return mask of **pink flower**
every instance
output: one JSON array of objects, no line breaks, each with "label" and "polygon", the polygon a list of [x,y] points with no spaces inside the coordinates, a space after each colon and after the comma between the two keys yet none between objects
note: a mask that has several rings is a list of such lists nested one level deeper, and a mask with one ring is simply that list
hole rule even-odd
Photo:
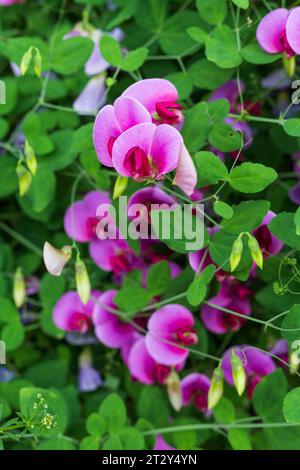
[{"label": "pink flower", "polygon": [[268,211],[268,212],[261,223],[258,228],[257,228],[252,232],[257,240],[260,247],[262,251],[264,258],[278,254],[285,244],[275,237],[270,231],[268,227],[271,221],[276,215],[273,211]]},{"label": "pink flower", "polygon": [[[76,331],[82,334],[86,333],[92,325],[92,314],[94,307],[94,300],[90,300],[85,306],[81,301],[76,291],[70,291],[62,295],[62,296],[55,305],[53,311],[53,321],[57,327],[65,331],[72,332]],[[92,298],[99,298],[100,292],[96,291],[92,291]]]},{"label": "pink flower", "polygon": [[[157,363],[150,355],[147,349],[144,336],[137,341],[133,344],[130,350],[128,360],[128,367],[133,377],[140,381],[142,383],[150,385],[154,383],[165,384],[166,380],[169,375],[171,371],[171,367],[161,364]],[[184,366],[184,362],[181,362],[176,368],[177,371],[181,370]]]},{"label": "pink flower", "polygon": [[133,84],[125,90],[122,96],[131,97],[139,101],[149,112],[151,114],[152,120],[155,124],[168,124],[180,129],[183,122],[183,117],[181,111],[182,107],[177,103],[178,97],[178,93],[176,87],[170,82],[167,80],[154,78],[156,79],[145,79]]},{"label": "pink flower", "polygon": [[[203,305],[201,312],[201,318],[206,328],[213,333],[222,334],[226,333],[228,331],[238,331],[245,322],[246,321],[246,316],[251,314],[251,305],[248,297],[252,292],[242,284],[236,281],[232,282],[225,280],[221,285],[221,287],[217,295],[207,301],[217,306],[216,308],[208,305]],[[218,309],[218,306],[224,308],[243,314],[245,318],[243,318],[222,311]]]},{"label": "pink flower", "polygon": [[158,434],[156,437],[155,445],[153,449],[154,450],[177,450],[173,447],[169,446],[165,440],[162,435]]},{"label": "pink flower", "polygon": [[132,325],[123,321],[120,316],[110,311],[110,309],[118,310],[118,308],[114,303],[114,299],[117,293],[117,290],[109,290],[98,297],[92,317],[95,328],[95,333],[99,341],[108,347],[113,348],[122,348],[131,338],[135,331]]},{"label": "pink flower", "polygon": [[247,377],[248,393],[251,400],[252,399],[254,390],[256,386],[263,377],[273,372],[276,368],[276,367],[271,357],[266,353],[258,350],[247,345],[241,345],[229,349],[224,353],[222,361],[222,368],[226,382],[230,385],[234,384],[232,375],[231,360],[231,350],[234,349],[235,353],[242,361]]},{"label": "pink flower", "polygon": [[183,306],[178,304],[170,304],[156,311],[151,317],[148,323],[148,332],[146,336],[146,346],[149,353],[155,361],[161,364],[169,366],[174,366],[179,364],[188,358],[188,350],[182,348],[177,346],[183,346],[187,347],[197,343],[198,339],[194,327],[195,321],[191,312]]},{"label": "pink flower", "polygon": [[191,373],[185,377],[181,382],[181,387],[182,401],[184,406],[189,406],[187,405],[193,404],[198,411],[205,412],[207,411],[208,403],[208,393],[210,385],[210,379],[203,374],[197,373]]},{"label": "pink flower", "polygon": [[298,7],[290,10],[290,11],[284,8],[279,8],[272,11],[265,16],[259,23],[256,33],[257,40],[261,48],[271,54],[284,53],[289,58],[300,53],[300,37],[299,33],[300,27],[300,7]]},{"label": "pink flower", "polygon": [[3,6],[11,6],[16,4],[20,4],[25,2],[25,0],[0,0],[0,5]]},{"label": "pink flower", "polygon": [[126,240],[121,239],[109,239],[103,240],[95,239],[90,244],[89,250],[92,258],[98,267],[105,271],[111,271],[118,276],[131,271],[136,265],[137,259],[134,254],[134,253],[130,248]]}]

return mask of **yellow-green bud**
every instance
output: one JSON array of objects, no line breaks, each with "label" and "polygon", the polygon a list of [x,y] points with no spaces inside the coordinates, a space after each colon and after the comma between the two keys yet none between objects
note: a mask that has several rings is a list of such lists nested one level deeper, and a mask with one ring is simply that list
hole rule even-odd
[{"label": "yellow-green bud", "polygon": [[42,69],[42,57],[38,48],[35,48],[34,68],[34,71],[37,77],[39,78],[41,77]]},{"label": "yellow-green bud", "polygon": [[85,263],[81,260],[79,256],[78,256],[75,264],[76,278],[76,284],[77,292],[83,304],[87,304],[90,298],[91,293],[91,289],[89,277],[86,267]]},{"label": "yellow-green bud", "polygon": [[295,56],[289,57],[288,58],[284,52],[283,59],[283,63],[284,69],[289,77],[293,77],[295,73],[296,65],[296,63]]},{"label": "yellow-green bud", "polygon": [[123,194],[127,187],[128,183],[128,178],[120,175],[118,175],[118,176],[115,183],[113,194],[113,199],[117,199],[118,198]]},{"label": "yellow-green bud", "polygon": [[24,277],[21,268],[17,268],[17,269],[14,276],[13,287],[13,299],[15,304],[17,308],[19,308],[24,305],[26,297],[26,287]]},{"label": "yellow-green bud", "polygon": [[232,248],[230,256],[230,264],[231,272],[235,270],[238,266],[241,260],[243,249],[243,243],[240,235],[234,242],[232,246]]},{"label": "yellow-green bud", "polygon": [[22,76],[26,74],[28,70],[32,58],[32,54],[33,48],[32,45],[24,54],[21,61],[20,68],[21,74]]},{"label": "yellow-green bud", "polygon": [[210,386],[208,394],[208,409],[212,409],[213,408],[217,405],[223,394],[223,379],[224,375],[220,366],[213,371],[213,375]]},{"label": "yellow-green bud", "polygon": [[29,169],[32,175],[35,175],[37,170],[37,160],[33,149],[27,140],[26,140],[25,144],[24,151],[26,158],[26,162]]},{"label": "yellow-green bud", "polygon": [[19,187],[19,194],[21,197],[25,195],[28,191],[31,185],[32,181],[32,176],[30,172],[22,163],[18,163],[16,170],[18,179]]},{"label": "yellow-green bud", "polygon": [[167,387],[167,391],[170,402],[173,408],[177,411],[181,410],[182,404],[182,400],[180,383],[180,379],[178,375],[175,370],[172,370],[167,378],[166,383]]},{"label": "yellow-green bud", "polygon": [[235,387],[239,396],[241,396],[243,393],[246,387],[246,379],[247,379],[245,371],[241,360],[235,353],[233,349],[232,348],[231,355],[231,359],[232,375]]},{"label": "yellow-green bud", "polygon": [[264,268],[263,267],[263,255],[258,243],[256,239],[252,235],[248,234],[248,246],[253,260],[260,269]]}]

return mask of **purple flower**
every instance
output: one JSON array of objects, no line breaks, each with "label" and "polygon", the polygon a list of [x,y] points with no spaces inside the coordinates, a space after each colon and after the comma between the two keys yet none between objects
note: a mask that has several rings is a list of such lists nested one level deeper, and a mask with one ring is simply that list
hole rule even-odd
[{"label": "purple flower", "polygon": [[[130,350],[128,360],[128,367],[133,377],[146,385],[150,385],[154,383],[165,384],[167,378],[171,371],[171,367],[158,363],[152,358],[147,349],[144,336],[133,344]],[[184,361],[175,367],[177,371],[181,370],[184,366]]]},{"label": "purple flower", "polygon": [[208,393],[210,386],[210,379],[203,374],[199,373],[191,373],[185,377],[181,382],[181,387],[182,401],[184,406],[188,406],[193,404],[197,410],[203,412],[207,412],[208,404]]},{"label": "purple flower", "polygon": [[119,315],[112,313],[110,309],[118,309],[114,302],[114,299],[117,293],[117,290],[109,290],[99,296],[94,309],[92,317],[95,328],[95,333],[99,341],[108,347],[113,348],[123,348],[131,338],[135,330],[132,325],[127,322],[123,321]]},{"label": "purple flower", "polygon": [[[276,356],[287,363],[289,362],[289,357],[288,344],[287,340],[283,339],[279,339],[273,346],[269,351]],[[279,362],[280,367],[285,367],[283,363]]]},{"label": "purple flower", "polygon": [[252,292],[242,284],[236,281],[232,282],[224,280],[217,295],[207,301],[217,306],[231,310],[241,314],[245,315],[245,318],[243,318],[224,312],[216,307],[212,307],[208,305],[203,305],[201,312],[201,318],[206,328],[213,333],[222,334],[226,333],[228,331],[238,331],[246,321],[246,316],[251,314],[251,305],[248,297]]},{"label": "purple flower", "polygon": [[[68,332],[79,332],[83,334],[87,333],[92,325],[92,314],[94,307],[94,300],[90,300],[85,306],[81,301],[76,291],[69,291],[60,298],[55,305],[53,311],[53,320],[56,326],[61,329]],[[100,292],[94,290],[92,293],[93,298],[99,298]]]},{"label": "purple flower", "polygon": [[271,221],[276,215],[273,211],[268,211],[267,215],[264,218],[261,224],[252,232],[258,242],[263,254],[264,258],[278,254],[284,246],[283,242],[277,239],[270,231],[268,227]]},{"label": "purple flower", "polygon": [[300,53],[300,38],[299,34],[300,24],[300,7],[291,9],[290,11],[284,8],[279,8],[272,11],[265,16],[259,23],[256,33],[257,40],[261,48],[271,54],[284,53],[288,58]]},{"label": "purple flower", "polygon": [[189,354],[188,350],[182,348],[177,346],[190,346],[197,343],[198,339],[194,327],[195,321],[191,312],[183,306],[178,304],[170,304],[156,311],[151,317],[148,323],[148,332],[146,335],[146,346],[149,353],[155,361],[161,364],[169,366],[175,366],[185,361]]},{"label": "purple flower", "polygon": [[155,445],[153,449],[154,450],[176,450],[176,449],[168,445],[164,439],[162,435],[158,434],[156,437]]},{"label": "purple flower", "polygon": [[88,363],[81,365],[78,375],[78,388],[80,392],[89,392],[97,390],[102,384],[102,380],[100,375],[96,369],[91,365],[91,364]]},{"label": "purple flower", "polygon": [[15,372],[8,369],[6,367],[0,366],[0,383],[7,383],[11,381],[15,376]]},{"label": "purple flower", "polygon": [[73,104],[73,108],[78,114],[83,115],[95,115],[98,110],[104,105],[106,101],[105,80],[105,76],[98,76],[90,79]]},{"label": "purple flower", "polygon": [[229,349],[224,353],[222,361],[222,368],[226,382],[230,385],[234,385],[231,366],[231,350],[234,349],[235,354],[241,359],[247,376],[248,394],[251,400],[252,399],[254,390],[256,386],[263,377],[273,372],[276,368],[276,367],[271,357],[266,353],[247,345],[241,345]]}]

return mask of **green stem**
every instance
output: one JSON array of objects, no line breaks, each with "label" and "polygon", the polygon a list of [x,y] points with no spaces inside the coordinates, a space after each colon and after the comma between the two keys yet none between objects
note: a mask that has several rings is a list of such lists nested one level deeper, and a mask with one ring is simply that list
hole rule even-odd
[{"label": "green stem", "polygon": [[248,114],[239,114],[229,113],[228,116],[229,117],[233,118],[240,121],[250,121],[267,123],[280,125],[282,126],[285,120],[281,119],[270,118],[255,116]]},{"label": "green stem", "polygon": [[14,230],[3,222],[0,222],[0,230],[2,230],[12,237],[20,243],[27,247],[30,250],[37,254],[38,256],[43,257],[43,253],[42,250],[30,241],[28,240],[19,233]]}]

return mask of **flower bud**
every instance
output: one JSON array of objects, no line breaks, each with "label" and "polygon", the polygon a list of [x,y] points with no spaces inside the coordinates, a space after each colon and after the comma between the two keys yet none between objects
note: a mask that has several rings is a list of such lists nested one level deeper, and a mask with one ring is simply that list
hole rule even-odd
[{"label": "flower bud", "polygon": [[19,187],[19,195],[22,197],[27,193],[30,188],[32,181],[32,176],[30,172],[20,161],[17,166],[16,171],[18,179]]},{"label": "flower bud", "polygon": [[290,354],[289,361],[290,365],[290,369],[289,369],[291,374],[295,374],[299,368],[300,360],[299,353],[298,349]]},{"label": "flower bud", "polygon": [[118,176],[115,183],[113,194],[113,199],[117,199],[118,198],[123,194],[127,187],[128,183],[128,178],[120,175],[118,175]]},{"label": "flower bud", "polygon": [[76,284],[77,292],[80,298],[84,305],[89,301],[91,293],[91,289],[90,282],[88,274],[85,263],[81,260],[79,256],[78,255],[77,260],[75,265],[76,277]]},{"label": "flower bud", "polygon": [[223,394],[223,378],[224,376],[222,371],[221,366],[219,366],[213,371],[213,375],[208,393],[208,409],[212,409],[213,408],[217,405]]},{"label": "flower bud", "polygon": [[234,242],[232,248],[230,256],[230,264],[231,272],[235,270],[238,266],[241,260],[243,249],[243,243],[240,235]]},{"label": "flower bud", "polygon": [[168,376],[166,381],[168,397],[171,404],[175,411],[179,411],[181,409],[182,405],[182,398],[181,393],[180,380],[179,376],[175,370],[172,370]]},{"label": "flower bud", "polygon": [[42,69],[42,57],[38,48],[35,48],[34,68],[34,71],[37,77],[39,78],[41,77]]},{"label": "flower bud", "polygon": [[13,299],[15,304],[17,308],[19,308],[24,305],[26,297],[26,287],[24,277],[21,268],[17,268],[17,269],[14,276],[13,287]]},{"label": "flower bud", "polygon": [[283,56],[283,63],[284,69],[287,74],[289,77],[293,77],[295,73],[296,65],[296,63],[295,56],[289,57],[287,57],[285,53]]},{"label": "flower bud", "polygon": [[239,396],[241,396],[243,393],[246,387],[246,374],[241,360],[235,353],[233,349],[232,348],[231,355],[231,359],[232,375],[235,387]]},{"label": "flower bud", "polygon": [[26,158],[26,162],[29,169],[32,175],[35,175],[37,170],[37,160],[33,149],[27,140],[26,139],[24,151]]},{"label": "flower bud", "polygon": [[32,54],[33,48],[32,45],[24,54],[21,61],[20,68],[21,74],[22,76],[26,74],[28,70],[32,58]]},{"label": "flower bud", "polygon": [[44,245],[43,252],[43,257],[46,268],[50,274],[56,276],[60,276],[61,273],[65,265],[67,264],[71,257],[72,251],[72,246],[65,246],[61,249],[57,249],[50,244],[46,241]]},{"label": "flower bud", "polygon": [[261,269],[263,268],[263,255],[258,243],[256,239],[252,235],[248,234],[248,246],[253,260],[257,266]]}]

